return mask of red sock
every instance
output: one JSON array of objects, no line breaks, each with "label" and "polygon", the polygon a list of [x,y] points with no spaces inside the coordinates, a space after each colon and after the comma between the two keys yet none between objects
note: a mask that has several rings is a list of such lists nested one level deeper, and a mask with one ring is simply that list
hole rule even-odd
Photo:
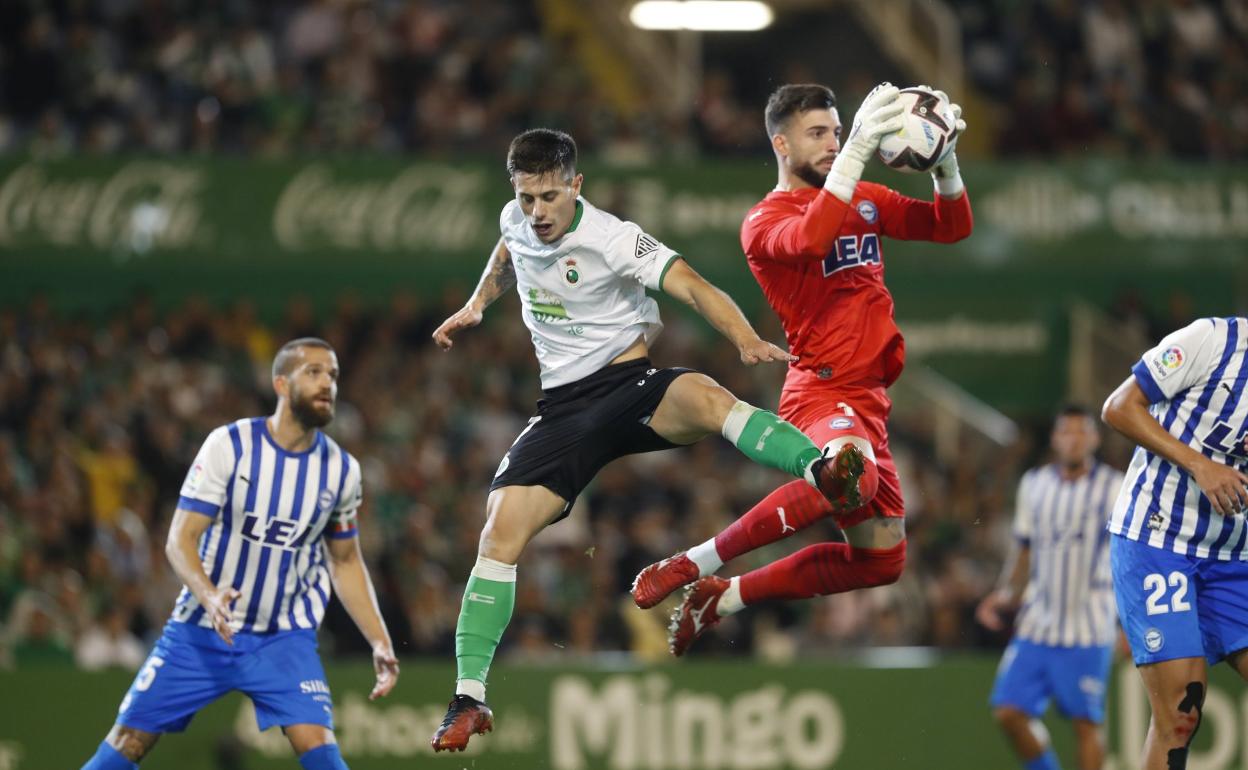
[{"label": "red sock", "polygon": [[740,581],[740,595],[744,604],[777,599],[801,599],[892,583],[900,577],[904,565],[906,545],[904,540],[890,549],[855,548],[845,543],[821,543],[807,547],[787,557],[743,575]]},{"label": "red sock", "polygon": [[727,562],[742,554],[789,536],[831,513],[831,506],[823,495],[803,480],[795,480],[776,489],[714,538],[716,550],[722,561]]}]

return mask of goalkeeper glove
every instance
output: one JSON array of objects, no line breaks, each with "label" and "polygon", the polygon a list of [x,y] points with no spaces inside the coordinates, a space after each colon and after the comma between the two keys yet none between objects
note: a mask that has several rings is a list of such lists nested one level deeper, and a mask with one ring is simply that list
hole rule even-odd
[{"label": "goalkeeper glove", "polygon": [[964,184],[960,175],[956,153],[956,143],[961,134],[965,131],[967,123],[961,118],[962,108],[957,104],[951,102],[945,92],[925,86],[921,86],[929,89],[949,103],[955,119],[954,133],[950,141],[950,148],[943,159],[932,168],[932,174],[938,194],[944,197],[956,197],[961,194],[964,189]]},{"label": "goalkeeper glove", "polygon": [[885,82],[875,87],[864,100],[855,116],[849,137],[838,153],[825,182],[824,188],[847,204],[851,202],[857,184],[865,168],[865,164],[878,148],[882,136],[901,129],[903,122],[901,115],[904,106],[897,104],[899,89]]}]

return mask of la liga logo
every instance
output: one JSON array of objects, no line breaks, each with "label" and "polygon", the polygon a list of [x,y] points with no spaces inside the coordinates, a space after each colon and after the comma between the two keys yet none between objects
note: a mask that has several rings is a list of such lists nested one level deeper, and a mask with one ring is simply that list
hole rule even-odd
[{"label": "la liga logo", "polygon": [[1162,366],[1166,369],[1171,371],[1176,370],[1181,367],[1184,361],[1184,354],[1181,348],[1177,346],[1172,346],[1161,354],[1160,361]]}]

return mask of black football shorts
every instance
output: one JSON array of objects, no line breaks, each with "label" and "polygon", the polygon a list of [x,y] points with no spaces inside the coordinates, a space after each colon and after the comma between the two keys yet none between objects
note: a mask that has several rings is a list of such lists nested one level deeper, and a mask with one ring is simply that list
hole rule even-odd
[{"label": "black football shorts", "polygon": [[560,518],[566,516],[576,498],[599,470],[612,460],[624,456],[678,447],[655,433],[647,424],[671,383],[680,375],[695,371],[687,368],[655,368],[647,357],[611,365],[576,382],[544,391],[536,412],[502,460],[490,486],[491,490],[508,486],[545,486],[568,502]]}]

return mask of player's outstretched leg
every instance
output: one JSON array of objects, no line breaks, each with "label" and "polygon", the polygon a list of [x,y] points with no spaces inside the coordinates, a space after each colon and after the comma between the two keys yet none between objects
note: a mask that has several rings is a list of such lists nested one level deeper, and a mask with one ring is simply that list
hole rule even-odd
[{"label": "player's outstretched leg", "polygon": [[900,576],[904,567],[906,545],[904,540],[891,548],[877,549],[855,547],[845,543],[821,543],[804,548],[796,553],[741,576],[726,580],[712,576],[701,578],[688,589],[681,605],[674,613],[669,629],[669,648],[675,656],[683,655],[695,639],[723,618],[760,601],[802,599],[895,582]]},{"label": "player's outstretched leg", "polygon": [[832,512],[847,513],[863,506],[874,490],[861,484],[870,464],[859,443],[846,441],[822,449],[796,427],[772,413],[737,400],[728,412],[721,429],[723,435],[750,459],[757,463],[784,470],[818,490],[830,503]]},{"label": "player's outstretched leg", "polygon": [[773,414],[740,400],[708,376],[694,372],[686,372],[672,380],[650,419],[649,426],[658,435],[675,444],[690,444],[718,431],[753,462],[784,471],[806,482],[824,494],[834,506],[849,512],[862,506],[864,494],[857,484],[864,471],[862,445],[870,451],[870,444],[850,441],[858,450],[834,446],[828,454],[795,426]]}]

